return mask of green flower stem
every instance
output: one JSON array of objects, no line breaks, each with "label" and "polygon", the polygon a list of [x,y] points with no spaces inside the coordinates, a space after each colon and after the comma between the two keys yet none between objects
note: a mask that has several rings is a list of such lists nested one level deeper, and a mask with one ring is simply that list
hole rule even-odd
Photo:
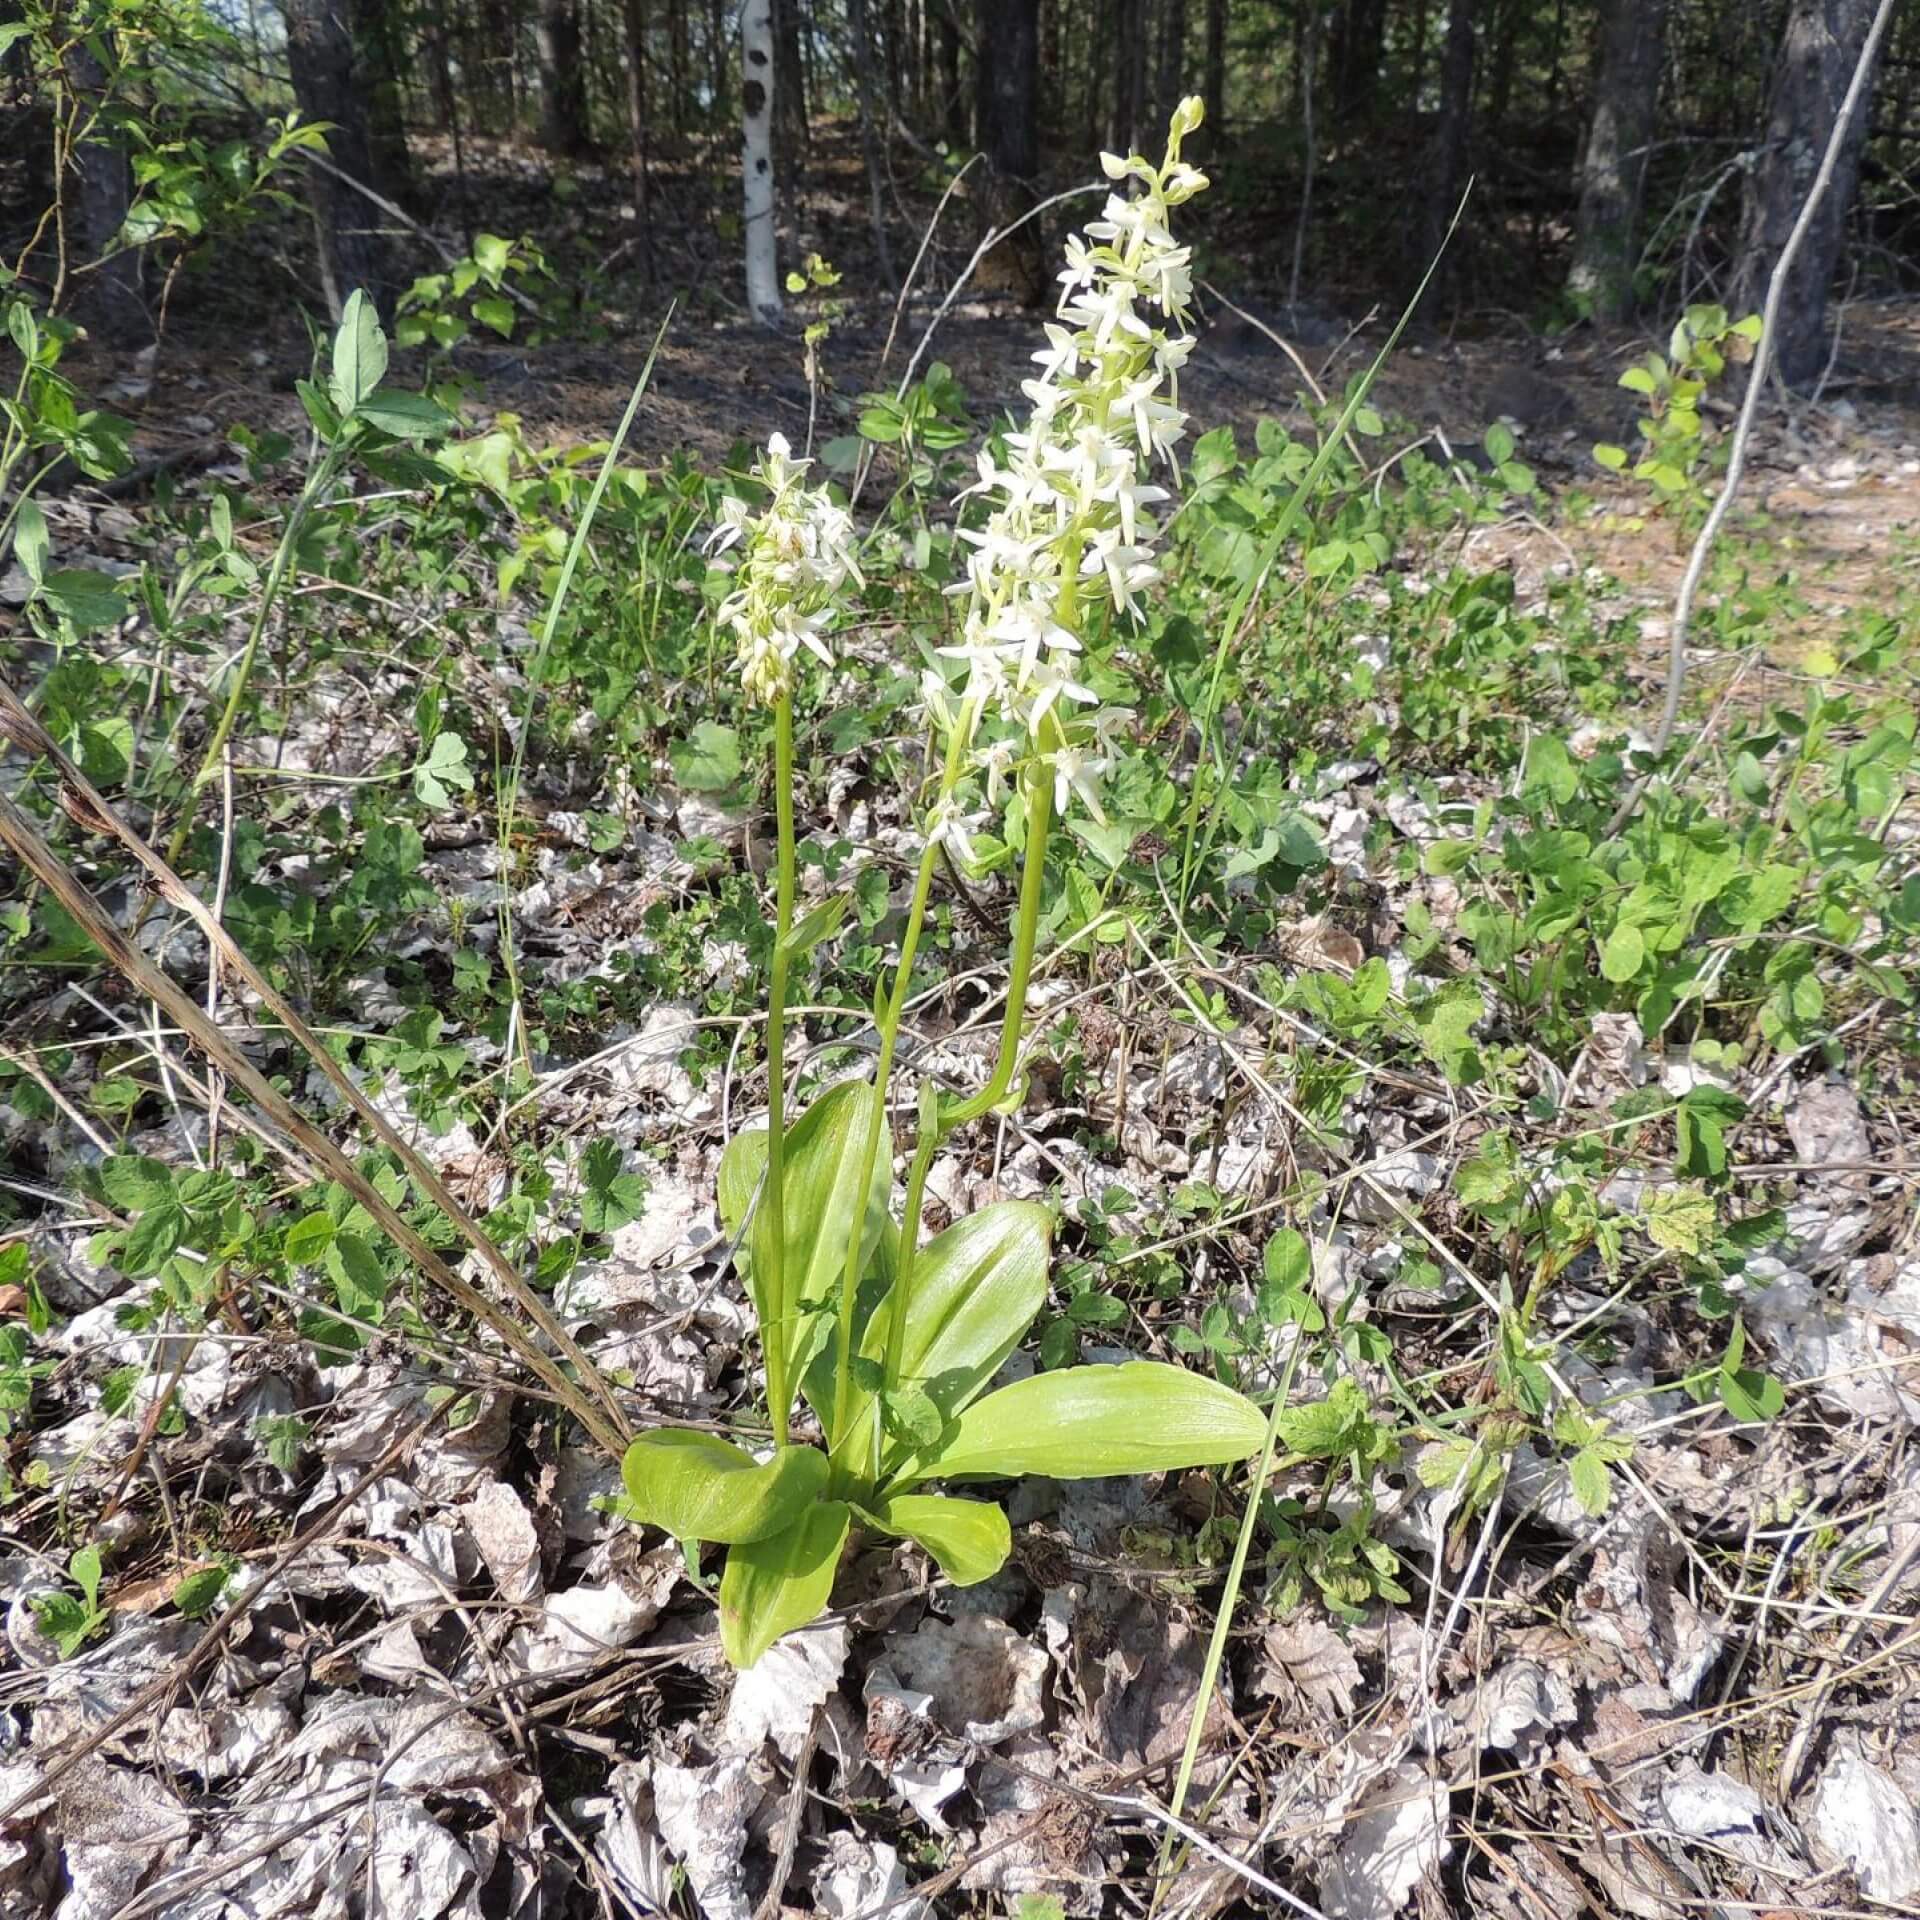
[{"label": "green flower stem", "polygon": [[999,1053],[991,1079],[977,1094],[943,1112],[939,1132],[943,1139],[960,1125],[989,1112],[1005,1099],[1012,1083],[1022,1035],[1028,987],[1035,953],[1043,890],[1046,846],[1051,823],[1052,779],[1045,762],[1035,756],[1022,774],[1027,824],[1020,897]]},{"label": "green flower stem", "polygon": [[789,956],[786,940],[792,925],[795,885],[795,842],[793,792],[793,733],[791,693],[785,693],[774,704],[777,843],[776,918],[768,1007],[769,1133],[764,1189],[761,1205],[766,1224],[760,1247],[768,1320],[763,1332],[769,1402],[777,1446],[788,1446],[791,1391],[788,1366],[791,1333],[785,1287],[784,1148],[784,1026]]},{"label": "green flower stem", "polygon": [[[884,1379],[891,1387],[900,1381],[911,1284],[917,1253],[918,1228],[926,1183],[935,1151],[944,1135],[936,1119],[934,1124],[920,1127],[905,1193],[902,1235],[897,1255],[895,1279],[888,1300],[888,1332]],[[876,1409],[873,1444],[873,1470],[876,1485],[882,1480],[886,1434],[884,1409]]]},{"label": "green flower stem", "polygon": [[[857,1194],[870,1192],[886,1125],[887,1092],[914,961],[925,920],[940,843],[930,834],[918,867],[899,958],[886,1003],[878,1015],[879,1048],[875,1082],[876,1098],[864,1145]],[[853,1323],[860,1269],[861,1233],[855,1232],[850,1238],[843,1270],[839,1302],[834,1425],[829,1449],[837,1448],[846,1435],[846,1410],[850,1407],[854,1330]],[[950,800],[958,784],[978,716],[975,703],[967,703],[950,735],[934,813]]]},{"label": "green flower stem", "polygon": [[1037,940],[1052,800],[1052,779],[1045,762],[1037,756],[1029,761],[1022,775],[1027,824],[1019,906],[999,1055],[987,1085],[971,1098],[952,1107],[934,1109],[933,1124],[921,1127],[906,1191],[894,1285],[890,1292],[886,1378],[890,1385],[898,1381],[925,1183],[935,1152],[957,1127],[997,1107],[1010,1090],[1021,1042],[1028,989]]}]

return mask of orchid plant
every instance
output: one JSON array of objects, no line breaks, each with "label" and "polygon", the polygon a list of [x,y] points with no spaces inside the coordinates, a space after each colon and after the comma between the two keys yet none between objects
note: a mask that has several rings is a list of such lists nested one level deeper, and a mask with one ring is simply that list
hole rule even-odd
[{"label": "orchid plant", "polygon": [[[793,706],[796,671],[809,655],[827,664],[839,590],[858,577],[851,522],[776,435],[756,468],[766,505],[727,501],[712,546],[737,555],[735,580],[718,616],[735,637],[744,690],[772,710],[777,821],[776,919],[767,1016],[769,1124],[738,1134],[722,1155],[718,1200],[758,1321],[774,1441],[765,1459],[708,1431],[666,1428],[641,1435],[624,1457],[632,1515],[685,1541],[725,1544],[720,1630],[727,1658],[742,1668],[823,1609],[854,1530],[916,1540],[957,1585],[992,1577],[1012,1547],[1006,1512],[995,1502],[931,1488],[1025,1476],[1098,1477],[1233,1463],[1260,1448],[1265,1416],[1233,1388],[1167,1364],[1139,1362],[1038,1373],[988,1392],[1048,1298],[1051,1216],[1038,1204],[1006,1200],[974,1211],[921,1245],[920,1218],[932,1159],[958,1126],[1018,1103],[1018,1068],[1053,823],[1079,805],[1101,820],[1101,782],[1128,714],[1101,704],[1077,665],[1095,621],[1130,617],[1155,577],[1153,508],[1170,496],[1146,478],[1183,437],[1176,377],[1190,350],[1191,253],[1172,239],[1169,214],[1208,183],[1179,153],[1202,114],[1192,98],[1174,112],[1164,161],[1102,156],[1113,192],[1100,219],[1067,244],[1062,296],[1029,380],[1030,421],[977,463],[984,519],[959,531],[969,550],[958,638],[923,679],[935,777],[898,959],[874,995],[879,1054],[872,1078],[834,1085],[788,1125],[783,1023],[790,963],[838,926],[845,895],[794,921]],[[1022,869],[997,1057],[984,1086],[965,1098],[923,1086],[901,1210],[895,1218],[887,1095],[938,856],[970,857],[965,821],[981,795],[1016,812]],[[813,1410],[823,1446],[793,1437],[796,1397]]]}]

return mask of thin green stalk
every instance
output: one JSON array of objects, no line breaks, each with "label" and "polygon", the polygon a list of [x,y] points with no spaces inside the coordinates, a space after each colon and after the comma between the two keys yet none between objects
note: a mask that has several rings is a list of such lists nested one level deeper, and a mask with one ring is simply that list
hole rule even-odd
[{"label": "thin green stalk", "polygon": [[331,444],[310,472],[289,513],[240,659],[235,669],[224,708],[209,738],[182,813],[162,856],[169,867],[176,866],[196,820],[201,792],[219,774],[225,750],[243,707],[265,629],[291,567],[299,536],[314,505],[344,465],[344,449]]},{"label": "thin green stalk", "polygon": [[793,795],[793,737],[791,692],[782,695],[774,707],[777,845],[776,920],[769,995],[767,1051],[769,1090],[768,1151],[762,1207],[764,1225],[756,1250],[761,1259],[769,1322],[763,1331],[770,1405],[776,1445],[788,1446],[791,1390],[788,1365],[791,1339],[785,1281],[784,1146],[785,1065],[784,1034],[789,957],[787,938],[792,926],[796,864]]},{"label": "thin green stalk", "polygon": [[1052,781],[1046,765],[1036,755],[1021,776],[1027,810],[1027,834],[1007,1001],[998,1056],[989,1083],[971,1098],[943,1111],[936,1102],[923,1116],[905,1195],[896,1277],[889,1301],[887,1380],[898,1378],[926,1178],[938,1146],[959,1126],[994,1109],[1011,1088],[1022,1036],[1027,994],[1037,941],[1052,801]]},{"label": "thin green stalk", "polygon": [[1004,1100],[1011,1086],[1022,1033],[1028,986],[1035,953],[1044,882],[1046,846],[1051,823],[1052,781],[1046,766],[1035,757],[1023,773],[1027,819],[1027,828],[1021,887],[1000,1048],[992,1076],[983,1089],[943,1114],[940,1131],[943,1138],[957,1127],[991,1111]]},{"label": "thin green stalk", "polygon": [[[886,1132],[887,1091],[919,939],[923,930],[940,843],[930,834],[919,864],[900,952],[888,998],[878,1017],[879,1038],[875,1080],[875,1100],[863,1150],[858,1194],[870,1192],[883,1136]],[[842,1273],[837,1315],[838,1337],[834,1415],[830,1452],[845,1438],[847,1412],[850,1407],[854,1330],[853,1323],[860,1270],[861,1235],[856,1232],[850,1238]],[[936,816],[951,798],[965,764],[965,751],[973,732],[977,709],[969,702],[952,731],[934,810]]]},{"label": "thin green stalk", "polygon": [[[1305,1329],[1299,1327],[1283,1368],[1282,1377],[1272,1403],[1263,1444],[1206,1657],[1169,1807],[1173,1821],[1180,1819],[1194,1771],[1205,1722],[1222,1663],[1258,1519],[1260,1501],[1272,1468],[1279,1416],[1287,1404],[1300,1357],[1306,1343]],[[1164,1888],[1169,1884],[1168,1871],[1176,1831],[1170,1824],[1163,1835],[1150,1914],[1157,1909]]]},{"label": "thin green stalk", "polygon": [[[903,1365],[905,1334],[917,1253],[918,1228],[927,1178],[941,1135],[936,1111],[924,1114],[905,1190],[902,1236],[897,1256],[895,1279],[888,1300],[889,1319],[884,1378],[890,1385],[899,1383]],[[877,1410],[873,1425],[873,1459],[876,1484],[882,1476],[885,1441],[885,1419]]]}]

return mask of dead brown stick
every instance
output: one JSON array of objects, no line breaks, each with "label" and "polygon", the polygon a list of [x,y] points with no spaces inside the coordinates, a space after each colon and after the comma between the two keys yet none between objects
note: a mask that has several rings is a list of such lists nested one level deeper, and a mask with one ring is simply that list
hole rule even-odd
[{"label": "dead brown stick", "polygon": [[603,1445],[618,1453],[630,1437],[624,1413],[605,1380],[546,1305],[451,1193],[438,1174],[375,1107],[183,880],[116,814],[7,685],[0,680],[0,740],[51,763],[59,779],[58,802],[76,824],[119,840],[153,879],[163,897],[189,915],[228,968],[249,986],[377,1139],[397,1156],[418,1189],[433,1202],[480,1257],[513,1304],[579,1375],[576,1382],[505,1312],[463,1279],[364,1178],[329,1137],[305,1118],[230,1041],[194,1000],[136,949],[40,835],[33,821],[10,799],[0,795],[0,837],[78,922],[118,971],[161,1007],[206,1058],[215,1063],[328,1175],[347,1188],[435,1285],[496,1331]]}]

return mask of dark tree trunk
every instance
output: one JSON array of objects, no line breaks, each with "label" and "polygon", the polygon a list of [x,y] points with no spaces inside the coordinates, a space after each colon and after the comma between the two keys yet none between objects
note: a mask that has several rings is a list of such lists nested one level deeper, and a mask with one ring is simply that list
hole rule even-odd
[{"label": "dark tree trunk", "polygon": [[1112,102],[1112,134],[1109,144],[1122,155],[1139,146],[1143,131],[1146,84],[1146,0],[1115,0],[1115,24],[1116,71]]},{"label": "dark tree trunk", "polygon": [[1604,17],[1593,109],[1581,167],[1579,215],[1568,292],[1604,324],[1622,321],[1632,313],[1640,215],[1649,148],[1654,133],[1664,53],[1667,0],[1609,0]]},{"label": "dark tree trunk", "polygon": [[[356,84],[365,101],[368,144],[372,172],[367,182],[389,199],[402,203],[410,197],[412,180],[405,125],[404,75],[408,62],[405,27],[395,0],[348,0],[350,26],[354,44]],[[437,15],[432,30],[444,40],[444,23]],[[451,124],[451,99],[444,123]]]},{"label": "dark tree trunk", "polygon": [[891,258],[887,237],[880,152],[876,126],[875,48],[866,0],[847,0],[847,15],[851,42],[856,104],[869,199],[869,220],[882,276],[891,289],[899,285]]},{"label": "dark tree trunk", "polygon": [[1511,101],[1513,81],[1524,29],[1530,10],[1527,0],[1506,0],[1494,10],[1489,25],[1492,53],[1484,98],[1485,117],[1490,126],[1497,129],[1505,124]]},{"label": "dark tree trunk", "polygon": [[1087,15],[1089,31],[1085,72],[1086,89],[1084,98],[1085,130],[1082,144],[1087,149],[1094,149],[1110,141],[1113,115],[1109,74],[1113,67],[1110,55],[1114,42],[1115,10],[1125,0],[1093,0]]},{"label": "dark tree trunk", "polygon": [[1163,0],[1156,109],[1156,136],[1186,92],[1187,0]]},{"label": "dark tree trunk", "polygon": [[477,68],[489,78],[484,92],[490,104],[489,130],[500,134],[514,129],[519,113],[519,79],[516,56],[519,34],[519,19],[511,0],[480,0],[479,17],[485,44],[478,52]]},{"label": "dark tree trunk", "polygon": [[933,10],[937,48],[937,84],[939,95],[939,110],[936,116],[950,142],[956,145],[966,144],[969,138],[965,98],[961,80],[962,35],[955,7],[958,0],[927,0]]},{"label": "dark tree trunk", "polygon": [[[1773,270],[1818,169],[1875,13],[1874,0],[1793,0],[1771,87],[1765,150],[1747,185],[1733,303],[1735,315],[1762,307]],[[1785,285],[1774,346],[1775,363],[1788,385],[1805,385],[1821,373],[1827,354],[1825,311],[1848,213],[1854,198],[1869,115],[1865,96],[1854,114],[1828,189],[1815,213]]]},{"label": "dark tree trunk", "polygon": [[[976,19],[981,55],[976,64],[976,138],[984,156],[985,177],[978,198],[985,224],[1004,229],[1032,205],[1039,171],[1038,99],[1039,0],[978,0]],[[1044,240],[1037,221],[1028,222],[987,256],[988,283],[1031,304],[1041,299],[1049,285]]]},{"label": "dark tree trunk", "polygon": [[1224,119],[1225,100],[1227,0],[1207,0],[1205,61],[1203,89],[1206,119],[1218,131]]},{"label": "dark tree trunk", "polygon": [[[141,294],[139,250],[122,244],[121,233],[131,202],[131,171],[127,152],[99,131],[72,151],[70,183],[62,184],[62,196],[69,209],[62,231],[61,281],[76,292],[73,304],[80,316],[112,341],[123,343],[154,331]],[[80,105],[81,121],[91,118],[106,87],[105,72],[83,42],[66,55],[67,82]]]},{"label": "dark tree trunk", "polygon": [[777,126],[782,149],[777,160],[782,192],[791,196],[799,186],[803,158],[811,151],[807,79],[801,44],[799,0],[773,0],[776,75],[775,92]]},{"label": "dark tree trunk", "polygon": [[[371,184],[375,171],[361,89],[355,83],[352,41],[343,0],[285,0],[289,68],[293,90],[304,118],[332,123],[326,142],[332,167],[351,180]],[[316,226],[322,283],[329,308],[337,322],[349,294],[358,286],[378,300],[387,292],[385,251],[374,206],[356,188],[333,172],[309,169],[308,195]]]},{"label": "dark tree trunk", "polygon": [[728,29],[726,0],[712,0],[709,12],[709,48],[713,118],[716,124],[726,122],[730,116],[729,91],[728,83],[730,38]]},{"label": "dark tree trunk", "polygon": [[1329,46],[1331,105],[1340,123],[1371,116],[1376,100],[1387,18],[1386,0],[1346,0],[1335,15]]},{"label": "dark tree trunk", "polygon": [[691,69],[687,0],[669,0],[668,13],[669,74],[672,102],[672,124],[676,132],[684,133],[688,124],[687,114],[690,103]]},{"label": "dark tree trunk", "polygon": [[647,18],[646,0],[626,0],[625,13],[627,41],[626,82],[631,167],[638,234],[638,251],[644,276],[650,281],[654,277],[650,197],[650,129],[646,75]]},{"label": "dark tree trunk", "polygon": [[1426,184],[1417,257],[1409,263],[1408,285],[1415,285],[1441,247],[1460,196],[1468,150],[1474,77],[1476,0],[1451,0],[1440,74],[1441,98],[1427,154]]},{"label": "dark tree trunk", "polygon": [[903,97],[905,60],[904,55],[905,30],[901,0],[883,0],[881,15],[881,33],[884,46],[886,89],[882,105],[882,125],[890,125],[893,117],[898,115]]},{"label": "dark tree trunk", "polygon": [[577,158],[588,150],[583,30],[578,0],[541,0],[536,29],[541,87],[541,145],[548,153],[564,158]]}]

